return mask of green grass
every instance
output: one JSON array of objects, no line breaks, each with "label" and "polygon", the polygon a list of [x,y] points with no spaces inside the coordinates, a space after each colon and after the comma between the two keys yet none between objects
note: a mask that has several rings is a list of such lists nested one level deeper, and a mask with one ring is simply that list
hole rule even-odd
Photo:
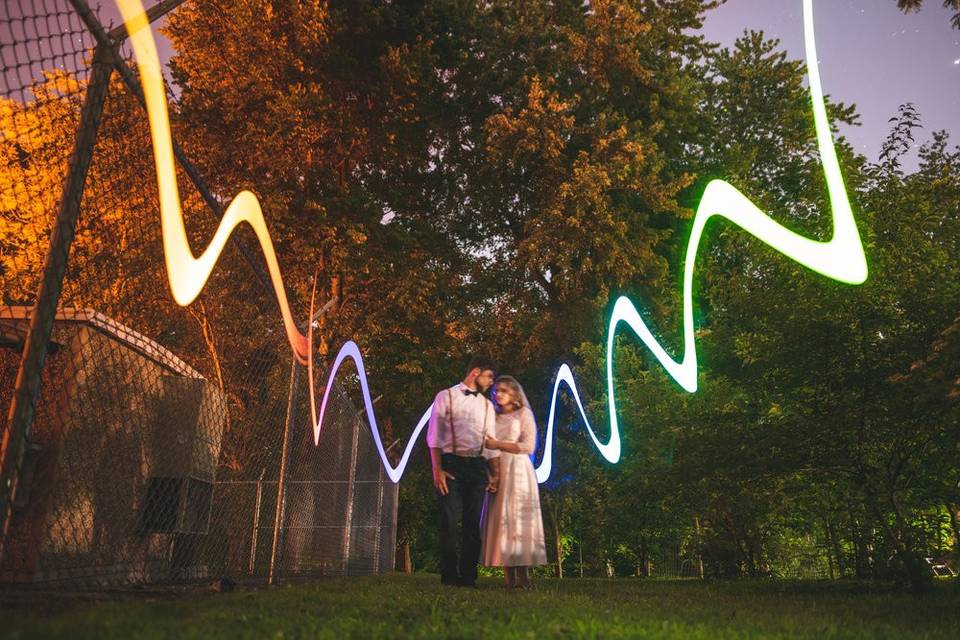
[{"label": "green grass", "polygon": [[0,613],[0,638],[68,637],[85,638],[201,638],[205,640],[252,638],[470,638],[474,637],[565,638],[778,638],[960,638],[960,590],[946,584],[921,597],[850,583],[770,582],[717,582],[568,579],[539,581],[537,592],[505,592],[496,579],[482,579],[480,589],[441,588],[435,575],[394,576],[330,579],[279,588],[159,599],[136,599],[80,604],[44,615],[13,610]]}]

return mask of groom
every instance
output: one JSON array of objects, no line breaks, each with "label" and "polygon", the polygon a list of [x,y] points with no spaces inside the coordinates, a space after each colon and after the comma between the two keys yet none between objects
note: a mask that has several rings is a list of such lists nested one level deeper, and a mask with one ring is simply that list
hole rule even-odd
[{"label": "groom", "polygon": [[[439,392],[434,400],[427,433],[427,442],[430,452],[434,485],[438,495],[440,508],[439,544],[440,550],[441,584],[475,587],[481,545],[480,519],[485,491],[496,492],[499,473],[499,452],[483,447],[486,434],[494,434],[495,410],[486,393],[493,383],[494,365],[489,358],[473,357],[468,365],[465,377],[461,383]],[[462,529],[458,532],[458,524],[462,518]]]}]

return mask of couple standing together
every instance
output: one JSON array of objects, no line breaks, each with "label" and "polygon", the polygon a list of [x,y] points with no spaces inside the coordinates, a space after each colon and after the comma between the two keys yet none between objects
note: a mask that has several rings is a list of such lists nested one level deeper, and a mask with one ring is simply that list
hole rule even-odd
[{"label": "couple standing together", "polygon": [[[427,435],[433,473],[433,482],[439,498],[440,512],[439,539],[441,582],[446,585],[475,586],[478,562],[490,567],[503,567],[507,588],[530,588],[528,567],[546,564],[544,535],[536,476],[530,457],[536,445],[536,427],[532,411],[520,384],[510,376],[495,378],[493,361],[476,356],[470,362],[463,382],[438,393],[433,404]],[[493,387],[493,402],[486,396]]]}]

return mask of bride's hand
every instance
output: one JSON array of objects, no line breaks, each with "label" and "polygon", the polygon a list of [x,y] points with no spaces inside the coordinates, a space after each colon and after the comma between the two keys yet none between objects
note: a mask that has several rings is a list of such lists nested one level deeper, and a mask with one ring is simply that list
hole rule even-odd
[{"label": "bride's hand", "polygon": [[494,450],[498,449],[499,442],[491,437],[486,435],[485,443],[485,447],[488,449]]}]

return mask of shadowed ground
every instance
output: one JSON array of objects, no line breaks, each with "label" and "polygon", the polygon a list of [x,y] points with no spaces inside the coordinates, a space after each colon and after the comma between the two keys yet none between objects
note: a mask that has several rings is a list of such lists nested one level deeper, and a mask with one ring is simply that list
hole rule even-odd
[{"label": "shadowed ground", "polygon": [[177,638],[397,638],[544,637],[577,638],[960,638],[960,590],[954,585],[939,585],[925,596],[914,596],[860,583],[647,581],[576,579],[538,581],[536,592],[504,592],[496,579],[482,579],[479,590],[441,588],[435,575],[393,576],[333,579],[269,590],[73,604],[66,611],[55,606],[45,613],[9,609],[0,614],[0,637]]}]

